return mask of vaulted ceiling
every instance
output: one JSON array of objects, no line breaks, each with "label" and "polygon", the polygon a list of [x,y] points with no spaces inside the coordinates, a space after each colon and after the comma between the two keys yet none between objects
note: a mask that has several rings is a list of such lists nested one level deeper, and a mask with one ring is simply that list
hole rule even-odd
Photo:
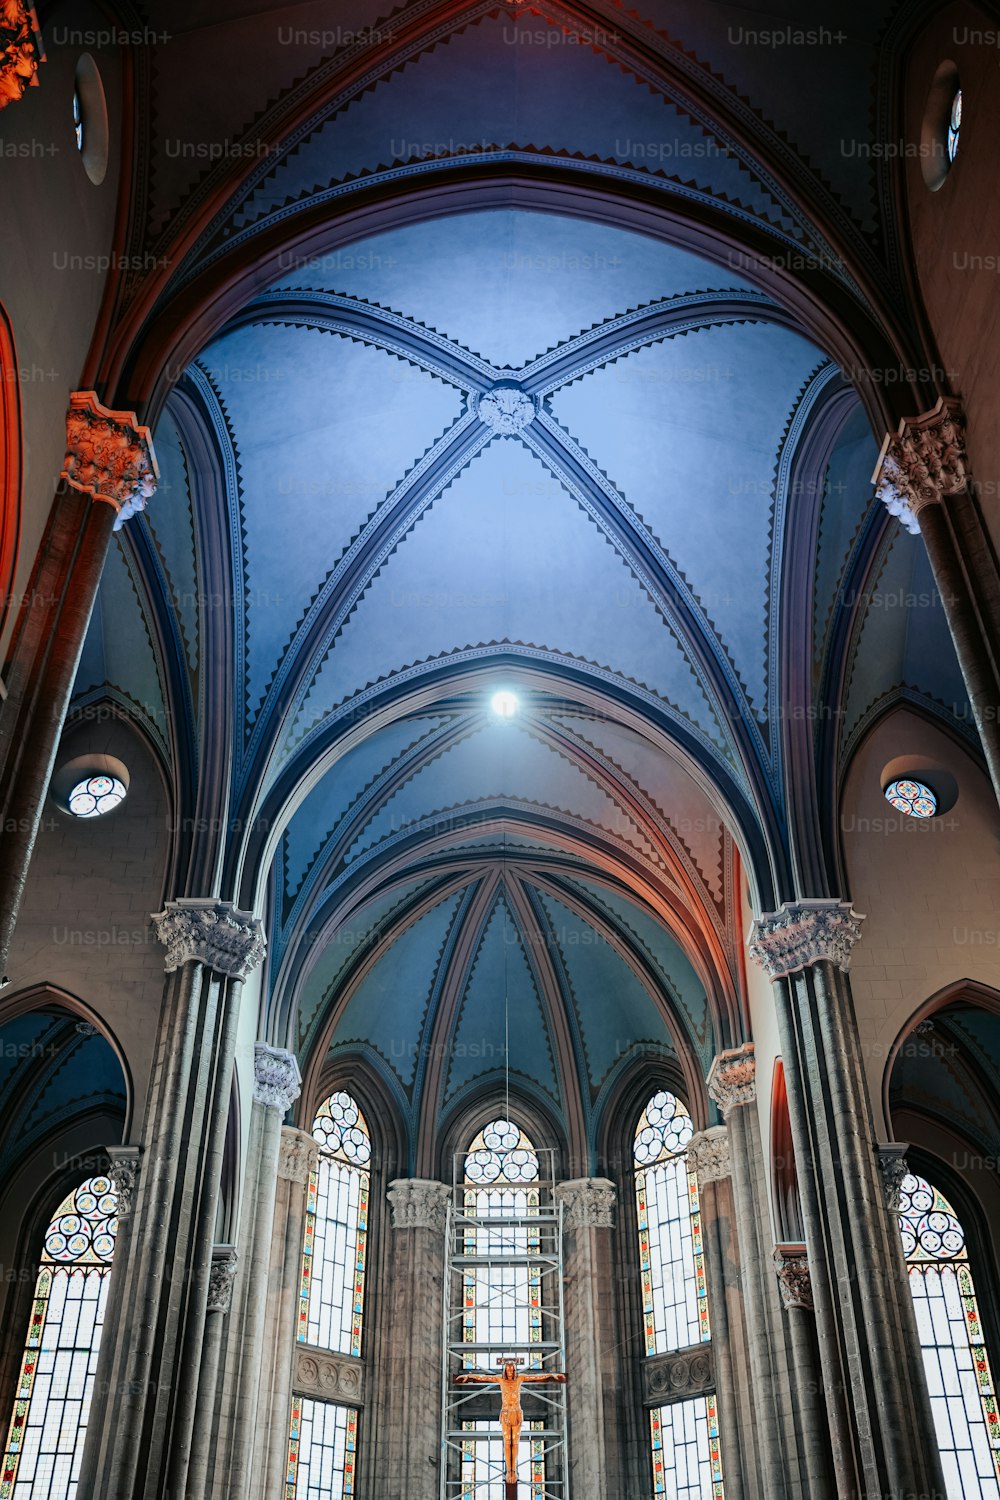
[{"label": "vaulted ceiling", "polygon": [[[158,406],[159,491],[148,512],[128,523],[108,566],[77,681],[78,707],[108,695],[146,729],[192,825],[222,829],[209,876],[267,912],[267,1028],[311,1061],[367,1057],[417,1133],[495,1077],[499,989],[508,995],[511,1073],[591,1148],[609,1082],[649,1048],[685,1075],[739,1039],[744,881],[767,903],[794,894],[795,843],[813,841],[822,878],[837,887],[837,797],[846,762],[872,720],[902,696],[968,736],[972,729],[942,612],[884,601],[930,590],[920,540],[901,532],[872,498],[874,396],[838,366],[850,343],[830,308],[903,348],[910,335],[880,162],[838,150],[812,100],[836,96],[851,140],[872,139],[867,86],[889,67],[891,29],[877,6],[829,7],[808,22],[841,33],[835,46],[782,48],[747,40],[747,28],[776,22],[732,7],[648,3],[644,11],[413,3],[383,18],[359,0],[331,43],[328,6],[201,17],[170,11],[171,44],[153,53],[148,188],[137,189],[129,234],[165,272],[136,271],[123,297],[118,366]],[[129,319],[183,353],[181,367],[154,372]],[[795,827],[801,781],[815,782],[814,827]],[[521,699],[513,720],[490,713],[490,694],[503,686]],[[215,166],[183,145],[227,142]],[[196,854],[179,847],[175,868],[195,870]]]}]

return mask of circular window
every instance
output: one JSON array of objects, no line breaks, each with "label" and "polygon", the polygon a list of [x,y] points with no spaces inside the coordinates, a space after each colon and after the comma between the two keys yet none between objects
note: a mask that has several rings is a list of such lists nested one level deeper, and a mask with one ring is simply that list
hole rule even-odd
[{"label": "circular window", "polygon": [[926,186],[935,192],[942,186],[957,156],[962,118],[962,93],[957,66],[949,61],[941,64],[934,76],[926,101],[921,131],[920,150],[921,170]]},{"label": "circular window", "polygon": [[884,789],[885,798],[897,811],[912,817],[924,819],[933,817],[938,811],[938,800],[934,792],[926,783],[910,778],[900,778],[889,783]]},{"label": "circular window", "polygon": [[77,63],[73,103],[73,122],[77,148],[80,152],[87,175],[92,183],[99,185],[103,182],[107,170],[109,150],[109,131],[107,107],[104,89],[96,63],[89,53],[83,53]]},{"label": "circular window", "polygon": [[949,162],[953,164],[958,152],[962,113],[962,90],[959,88],[953,97],[949,121],[947,144]]},{"label": "circular window", "polygon": [[122,762],[107,754],[91,753],[73,759],[60,766],[53,776],[50,789],[53,799],[63,811],[78,819],[88,819],[102,817],[120,806],[128,794],[130,779],[128,770]]},{"label": "circular window", "polygon": [[126,795],[126,788],[118,778],[101,774],[80,781],[71,789],[68,801],[69,810],[75,817],[86,818],[102,816],[120,805]]}]

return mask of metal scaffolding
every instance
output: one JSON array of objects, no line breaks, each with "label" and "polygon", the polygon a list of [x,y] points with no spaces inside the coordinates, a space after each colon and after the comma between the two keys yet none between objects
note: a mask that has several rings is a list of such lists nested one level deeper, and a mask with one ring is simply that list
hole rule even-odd
[{"label": "metal scaffolding", "polygon": [[[512,1360],[520,1373],[565,1372],[562,1207],[555,1199],[552,1151],[534,1150],[538,1174],[530,1181],[469,1182],[466,1153],[456,1156],[448,1215],[444,1308],[443,1409],[440,1500],[512,1500],[506,1488],[498,1389],[491,1386],[456,1387],[454,1377],[467,1371],[500,1376],[502,1364]],[[517,1500],[569,1500],[565,1385],[526,1384],[522,1390],[524,1424],[519,1448]]]}]

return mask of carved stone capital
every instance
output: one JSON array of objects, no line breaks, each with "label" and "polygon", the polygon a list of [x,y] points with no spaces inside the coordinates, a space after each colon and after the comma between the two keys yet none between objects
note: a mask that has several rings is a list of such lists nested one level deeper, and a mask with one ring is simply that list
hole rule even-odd
[{"label": "carved stone capital", "polygon": [[314,1138],[308,1133],[289,1126],[282,1126],[278,1170],[279,1179],[304,1184],[308,1183],[310,1172],[317,1165],[319,1150],[318,1145]]},{"label": "carved stone capital", "polygon": [[902,1183],[910,1171],[906,1159],[907,1143],[891,1142],[876,1144],[876,1155],[884,1186],[886,1206],[892,1213],[898,1213],[901,1207]]},{"label": "carved stone capital", "polygon": [[390,1183],[387,1194],[391,1207],[393,1228],[397,1230],[420,1228],[430,1229],[443,1234],[447,1224],[447,1209],[451,1194],[448,1186],[438,1181],[414,1178],[397,1179]]},{"label": "carved stone capital", "polygon": [[167,904],[164,910],[151,918],[158,937],[167,950],[164,965],[167,972],[173,972],[187,962],[198,962],[224,976],[242,980],[248,977],[262,960],[266,949],[266,941],[260,920],[250,913],[238,910],[232,903],[208,899],[187,898]]},{"label": "carved stone capital", "polygon": [[125,520],[144,509],[156,490],[159,474],[149,428],[138,423],[135,413],[111,411],[102,406],[93,391],[72,392],[67,418],[67,450],[62,476],[75,489],[112,505],[117,513],[113,529],[120,530]]},{"label": "carved stone capital", "polygon": [[256,1042],[254,1052],[254,1101],[265,1107],[275,1109],[282,1117],[301,1093],[301,1076],[296,1056],[285,1049],[273,1048],[264,1043]]},{"label": "carved stone capital", "polygon": [[597,1178],[579,1178],[558,1184],[555,1188],[555,1198],[564,1205],[564,1224],[567,1229],[613,1228],[616,1193],[615,1184],[609,1180]]},{"label": "carved stone capital", "polygon": [[919,515],[925,507],[964,490],[970,480],[961,403],[957,399],[941,397],[931,410],[915,418],[902,420],[896,433],[886,435],[872,478],[878,497],[912,534],[919,533]]},{"label": "carved stone capital", "polygon": [[707,1082],[708,1093],[719,1108],[725,1118],[734,1107],[755,1103],[756,1098],[756,1079],[755,1049],[753,1043],[747,1043],[739,1048],[725,1051],[717,1055],[710,1070]]},{"label": "carved stone capital", "polygon": [[293,1390],[297,1393],[358,1407],[364,1406],[365,1396],[365,1365],[356,1357],[300,1345],[296,1347],[292,1378]]},{"label": "carved stone capital", "polygon": [[687,1145],[687,1156],[697,1175],[700,1186],[731,1176],[731,1155],[728,1129],[724,1126],[714,1126],[693,1136]]},{"label": "carved stone capital", "polygon": [[225,1314],[230,1310],[233,1286],[238,1259],[238,1252],[234,1246],[227,1244],[213,1246],[207,1304],[207,1311]]},{"label": "carved stone capital", "polygon": [[813,1305],[810,1276],[805,1244],[800,1243],[785,1243],[775,1246],[773,1258],[783,1305],[787,1309],[813,1310]]},{"label": "carved stone capital", "polygon": [[861,936],[861,925],[865,918],[854,911],[850,902],[830,898],[784,903],[778,912],[763,915],[755,921],[748,945],[750,955],[765,971],[772,980],[781,979],[821,961],[829,961],[842,970],[848,969],[853,948]]},{"label": "carved stone capital", "polygon": [[133,1209],[140,1168],[141,1148],[134,1146],[113,1146],[107,1148],[107,1154],[110,1160],[110,1174],[117,1200],[116,1216],[121,1219],[129,1216]]},{"label": "carved stone capital", "polygon": [[661,1404],[666,1400],[689,1398],[713,1391],[715,1384],[713,1360],[710,1344],[703,1344],[679,1351],[649,1357],[642,1362],[643,1392],[647,1404]]},{"label": "carved stone capital", "polygon": [[6,0],[0,10],[0,110],[20,99],[28,86],[37,86],[37,71],[39,62],[43,60],[38,39],[38,26],[33,7],[24,4],[22,0]]}]

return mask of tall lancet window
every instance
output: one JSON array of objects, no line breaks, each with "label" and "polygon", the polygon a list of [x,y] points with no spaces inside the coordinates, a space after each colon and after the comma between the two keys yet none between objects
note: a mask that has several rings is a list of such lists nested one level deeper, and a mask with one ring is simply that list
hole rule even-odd
[{"label": "tall lancet window", "polygon": [[[497,1368],[502,1357],[513,1357],[523,1373],[543,1369],[544,1349],[542,1267],[538,1257],[541,1246],[540,1160],[533,1144],[517,1123],[500,1118],[489,1121],[473,1140],[465,1158],[464,1205],[467,1217],[462,1246],[469,1263],[463,1274],[462,1342],[469,1347],[463,1363],[467,1370]],[[504,1447],[494,1419],[462,1422],[463,1429],[491,1435],[463,1442],[461,1464],[462,1494],[472,1500],[504,1500]],[[543,1424],[526,1420],[516,1464],[523,1491],[532,1500],[545,1500],[545,1443],[528,1435]]]},{"label": "tall lancet window", "polygon": [[30,1321],[0,1475],[0,1498],[10,1500],[74,1500],[90,1406],[117,1231],[117,1199],[109,1177],[91,1177],[65,1198],[45,1232]]},{"label": "tall lancet window", "polygon": [[[640,1119],[634,1141],[635,1182],[645,1351],[648,1358],[670,1353],[710,1340],[711,1334],[703,1251],[698,1180],[685,1151],[694,1131],[688,1110],[673,1094],[661,1090],[650,1099]],[[652,1409],[650,1417],[654,1495],[677,1500],[720,1500],[724,1495],[716,1397],[713,1393]]]},{"label": "tall lancet window", "polygon": [[[308,1182],[297,1335],[298,1341],[350,1356],[360,1356],[362,1348],[372,1150],[368,1128],[357,1102],[344,1091],[331,1094],[316,1113],[312,1133],[319,1146],[319,1160]],[[296,1394],[292,1402],[285,1500],[343,1500],[356,1494],[358,1410]]]},{"label": "tall lancet window", "polygon": [[949,1500],[1000,1500],[1000,1427],[995,1386],[986,1347],[964,1230],[950,1204],[937,1189],[920,1176],[909,1175],[902,1182],[899,1222]]},{"label": "tall lancet window", "polygon": [[371,1144],[368,1129],[358,1105],[348,1093],[336,1092],[325,1101],[315,1117],[312,1133],[320,1148],[318,1164],[309,1177],[298,1330],[299,1340],[344,1354],[361,1355],[370,1185]]}]

